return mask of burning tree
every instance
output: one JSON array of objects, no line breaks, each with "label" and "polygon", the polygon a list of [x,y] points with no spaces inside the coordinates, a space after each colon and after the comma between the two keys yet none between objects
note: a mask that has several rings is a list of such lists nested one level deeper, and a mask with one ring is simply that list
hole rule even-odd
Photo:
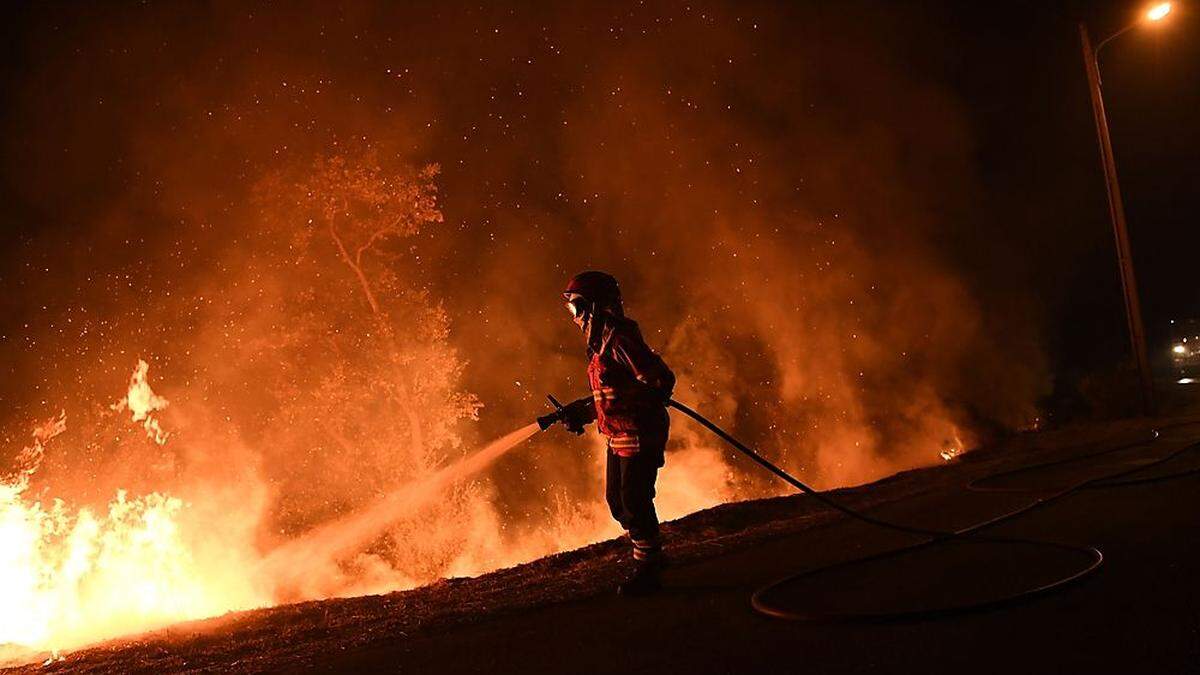
[{"label": "burning tree", "polygon": [[[408,265],[413,247],[401,248],[396,244],[421,232],[422,228],[444,222],[438,206],[435,180],[440,168],[432,163],[411,174],[385,174],[372,154],[350,162],[343,154],[318,159],[310,176],[297,186],[303,193],[302,206],[315,215],[297,235],[298,248],[311,254],[315,237],[329,237],[339,260],[351,273],[371,314],[357,325],[368,330],[362,337],[373,343],[374,360],[382,366],[384,375],[377,383],[382,397],[402,413],[410,446],[410,457],[418,458],[420,470],[437,463],[437,452],[446,442],[443,420],[475,415],[477,403],[471,395],[447,394],[448,376],[456,376],[462,365],[443,348],[448,332],[448,319],[441,304],[432,301],[420,280],[404,278],[401,270]],[[437,414],[427,421],[422,411],[439,411],[450,403],[449,415]],[[344,429],[330,431],[345,446]],[[427,442],[425,428],[429,423],[436,427]],[[434,373],[424,366],[434,363],[439,367]],[[354,347],[361,348],[365,342],[360,339]]]},{"label": "burning tree", "polygon": [[271,266],[279,312],[272,319],[272,339],[258,342],[258,366],[271,383],[275,401],[268,436],[287,452],[301,455],[283,480],[287,492],[282,509],[287,523],[303,527],[324,516],[339,513],[387,490],[433,472],[460,443],[457,422],[478,415],[479,400],[458,388],[463,363],[449,343],[449,319],[442,305],[432,297],[415,240],[418,235],[431,235],[444,220],[437,202],[437,166],[388,168],[371,151],[324,155],[298,175],[276,175],[262,185],[268,237],[280,255]]}]

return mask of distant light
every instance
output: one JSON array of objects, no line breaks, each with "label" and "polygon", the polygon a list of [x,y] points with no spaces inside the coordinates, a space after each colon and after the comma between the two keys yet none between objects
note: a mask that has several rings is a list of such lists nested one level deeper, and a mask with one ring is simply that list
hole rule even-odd
[{"label": "distant light", "polygon": [[1190,384],[1196,383],[1196,380],[1193,378],[1184,377],[1186,378],[1181,378],[1177,380],[1177,384],[1185,385]]},{"label": "distant light", "polygon": [[1181,344],[1178,344],[1173,347],[1173,352],[1177,354],[1185,354],[1187,350],[1185,346]]},{"label": "distant light", "polygon": [[1172,9],[1172,5],[1168,1],[1154,6],[1148,10],[1146,16],[1149,21],[1159,21],[1168,15]]}]

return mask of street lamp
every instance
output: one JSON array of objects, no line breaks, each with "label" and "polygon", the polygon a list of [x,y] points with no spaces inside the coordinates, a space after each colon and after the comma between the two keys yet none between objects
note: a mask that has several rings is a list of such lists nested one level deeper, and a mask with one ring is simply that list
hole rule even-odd
[{"label": "street lamp", "polygon": [[1147,12],[1146,16],[1149,21],[1158,21],[1166,17],[1166,15],[1170,13],[1172,6],[1170,2],[1164,2],[1150,8]]},{"label": "street lamp", "polygon": [[1132,29],[1146,24],[1161,21],[1173,10],[1173,4],[1168,1],[1153,5],[1148,9],[1135,21],[1109,36],[1098,44],[1093,53],[1098,54],[1104,46],[1115,38],[1120,36]]},{"label": "street lamp", "polygon": [[1171,12],[1172,3],[1164,2],[1152,6],[1134,22],[1103,40],[1093,49],[1085,23],[1080,22],[1079,29],[1101,155],[1105,175],[1110,217],[1113,227],[1121,276],[1130,339],[1140,383],[1141,412],[1145,415],[1153,414],[1154,408],[1154,388],[1146,350],[1144,330],[1124,212],[1101,91],[1101,81],[1097,57],[1100,50],[1115,38],[1138,26],[1160,21]]}]

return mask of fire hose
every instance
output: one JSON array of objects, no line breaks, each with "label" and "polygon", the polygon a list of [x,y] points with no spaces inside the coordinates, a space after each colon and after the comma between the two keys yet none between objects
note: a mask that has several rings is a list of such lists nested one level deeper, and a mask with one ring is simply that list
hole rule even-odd
[{"label": "fire hose", "polygon": [[[1080,580],[1096,571],[1104,561],[1103,553],[1094,546],[1016,537],[985,536],[982,531],[1030,512],[1083,489],[1120,486],[1165,480],[1200,473],[1200,468],[1145,478],[1127,478],[1133,474],[1167,463],[1184,453],[1200,447],[1200,442],[1186,445],[1162,457],[1112,473],[1080,481],[993,517],[953,530],[918,527],[879,518],[849,507],[808,485],[767,459],[691,408],[673,399],[664,404],[686,415],[773,475],[832,509],[871,526],[921,537],[920,541],[866,556],[836,562],[789,575],[756,589],[751,597],[751,606],[757,612],[775,618],[790,620],[867,620],[912,619],[998,607],[1049,593]],[[1078,556],[1085,562],[1069,572],[1015,591],[980,600],[888,611],[817,611],[796,609],[771,598],[789,585],[854,566],[887,559],[950,542],[984,543],[1058,550]],[[1160,437],[1160,431],[1190,424],[1200,424],[1200,420],[1188,420],[1150,430],[1146,437],[1099,451],[995,473],[972,481],[967,489],[983,492],[1013,492],[1029,490],[995,488],[984,485],[987,481],[1069,463],[1082,461],[1151,444]],[[591,402],[584,399],[565,407],[551,396],[550,401],[556,411],[537,419],[542,430],[569,417],[571,406]]]},{"label": "fire hose", "polygon": [[[757,612],[775,618],[790,620],[875,620],[928,617],[1005,605],[1058,590],[1095,572],[1103,562],[1103,555],[1097,547],[1023,538],[984,536],[981,531],[1039,508],[1079,490],[1090,487],[1113,487],[1157,480],[1164,480],[1200,472],[1194,469],[1151,478],[1120,480],[1134,473],[1163,464],[1186,452],[1200,447],[1200,443],[1190,444],[1157,459],[1120,471],[1080,482],[996,516],[955,530],[941,530],[911,526],[882,519],[851,508],[809,486],[768,460],[709,420],[685,405],[671,399],[666,404],[691,418],[756,463],[790,485],[836,511],[873,526],[923,537],[919,542],[863,557],[837,562],[789,575],[756,589],[751,597],[751,606]],[[1086,564],[1056,578],[1010,593],[982,600],[931,607],[906,608],[894,611],[857,612],[805,611],[772,600],[771,596],[790,584],[852,566],[882,560],[943,543],[965,539],[977,542],[1050,548],[1079,554],[1087,560]],[[1155,429],[1144,439],[1086,455],[995,474],[984,479],[1086,459],[1152,443],[1160,437],[1160,430]],[[1188,421],[1161,428],[1165,429],[1199,422]]]}]

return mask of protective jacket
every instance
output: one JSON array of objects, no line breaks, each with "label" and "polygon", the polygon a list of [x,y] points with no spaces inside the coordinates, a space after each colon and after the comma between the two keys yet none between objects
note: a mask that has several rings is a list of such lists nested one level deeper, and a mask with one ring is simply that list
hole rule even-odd
[{"label": "protective jacket", "polygon": [[[596,420],[599,431],[608,438],[611,451],[620,457],[631,457],[644,450],[656,454],[660,465],[669,427],[669,420],[665,405],[673,390],[676,378],[659,355],[647,346],[635,321],[620,316],[610,315],[605,317],[604,326],[598,340],[589,345],[587,374],[592,393],[593,406],[585,413],[588,418]],[[582,400],[571,405],[586,403]]]}]

